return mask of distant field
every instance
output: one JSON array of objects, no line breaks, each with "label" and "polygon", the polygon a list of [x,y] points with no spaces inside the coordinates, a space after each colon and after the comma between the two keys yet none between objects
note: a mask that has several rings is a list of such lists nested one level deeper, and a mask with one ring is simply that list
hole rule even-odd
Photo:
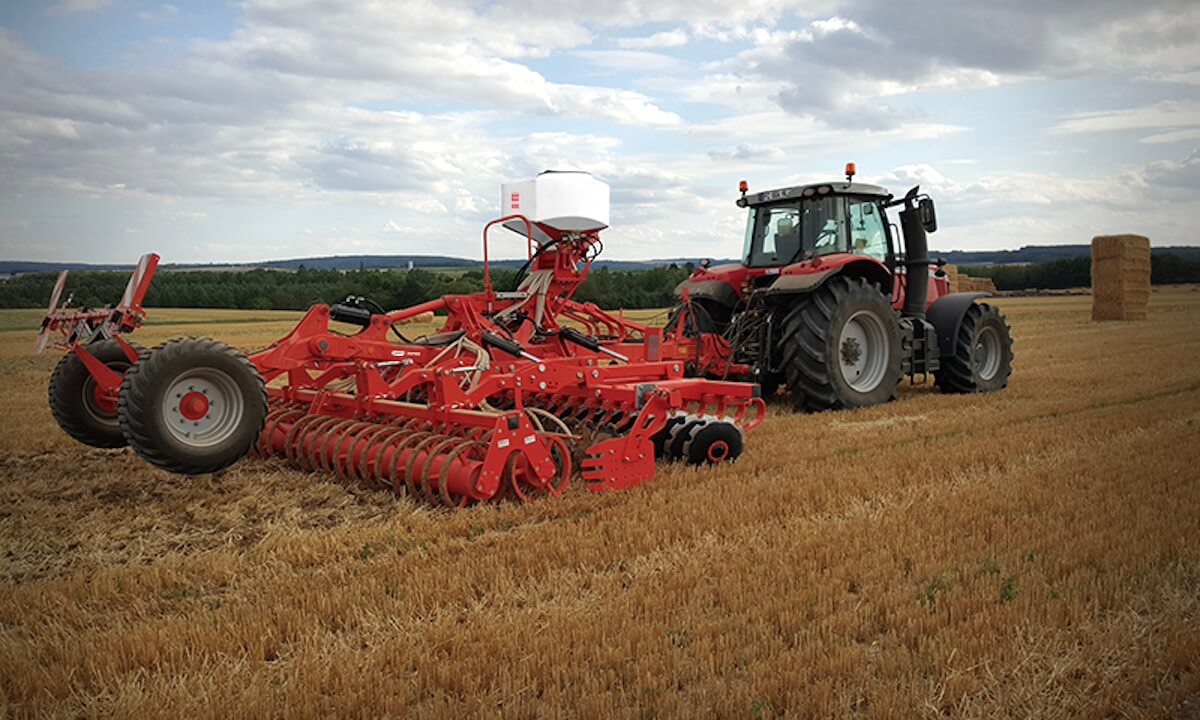
[{"label": "distant field", "polygon": [[[661,464],[656,479],[630,491],[595,496],[576,486],[560,500],[443,511],[380,491],[346,487],[274,462],[245,461],[218,477],[180,478],[154,471],[128,452],[85,449],[58,431],[46,407],[46,382],[58,356],[30,356],[38,311],[0,311],[0,418],[0,706],[5,714],[86,717],[683,717],[1195,717],[1179,707],[1200,688],[1200,291],[1156,290],[1147,323],[1091,323],[1089,296],[999,299],[1013,326],[1017,358],[1011,387],[993,396],[946,396],[927,386],[905,387],[895,404],[859,411],[802,416],[778,400],[737,463],[707,470]],[[210,335],[251,350],[285,334],[300,314],[156,309],[134,338],[145,345],[183,335]]]}]

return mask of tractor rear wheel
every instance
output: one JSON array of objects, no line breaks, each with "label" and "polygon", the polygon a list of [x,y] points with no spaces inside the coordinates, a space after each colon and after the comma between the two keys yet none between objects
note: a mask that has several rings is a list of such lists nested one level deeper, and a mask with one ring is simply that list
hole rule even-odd
[{"label": "tractor rear wheel", "polygon": [[993,306],[983,303],[975,303],[970,306],[963,317],[952,354],[943,356],[940,369],[935,374],[936,385],[944,392],[961,393],[990,392],[1006,387],[1010,375],[1013,356],[1011,333],[1003,315]]},{"label": "tractor rear wheel", "polygon": [[250,450],[263,428],[267,411],[267,399],[263,379],[246,357],[227,345],[210,339],[186,338],[164,343],[146,353],[126,375],[121,389],[118,414],[122,431],[133,449],[148,462],[171,472],[190,475],[216,472],[233,464]]},{"label": "tractor rear wheel", "polygon": [[858,277],[837,276],[829,280],[808,296],[803,298],[786,314],[782,326],[782,363],[788,389],[797,408],[809,411],[873,406],[893,399],[902,376],[901,354],[898,325],[888,299],[878,286]]},{"label": "tractor rear wheel", "polygon": [[[55,368],[49,383],[49,405],[52,415],[64,432],[76,440],[86,445],[99,448],[120,448],[127,444],[118,421],[117,402],[104,395],[79,356],[73,351],[62,358]],[[123,376],[132,365],[119,343],[113,338],[85,345],[86,350],[113,371]],[[139,346],[131,344],[136,351],[142,351]]]}]

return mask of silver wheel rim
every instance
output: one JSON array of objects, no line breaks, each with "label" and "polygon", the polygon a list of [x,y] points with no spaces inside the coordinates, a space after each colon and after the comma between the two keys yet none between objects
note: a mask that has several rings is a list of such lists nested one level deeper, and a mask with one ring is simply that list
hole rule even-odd
[{"label": "silver wheel rim", "polygon": [[874,312],[861,310],[852,315],[842,327],[837,348],[837,363],[844,380],[849,387],[860,393],[867,393],[879,386],[885,376],[890,359],[890,347],[882,321]]},{"label": "silver wheel rim", "polygon": [[[226,440],[235,433],[244,411],[244,400],[234,379],[222,371],[212,368],[194,368],[180,375],[172,383],[167,392],[161,409],[162,419],[173,436],[182,443],[194,447],[211,447]],[[197,413],[194,399],[198,396],[204,398],[205,405],[203,414]],[[189,406],[189,396],[194,401]]]},{"label": "silver wheel rim", "polygon": [[993,379],[998,372],[1001,364],[1002,346],[999,334],[995,328],[989,326],[983,328],[977,336],[975,346],[973,351],[976,373],[980,380],[987,381]]}]

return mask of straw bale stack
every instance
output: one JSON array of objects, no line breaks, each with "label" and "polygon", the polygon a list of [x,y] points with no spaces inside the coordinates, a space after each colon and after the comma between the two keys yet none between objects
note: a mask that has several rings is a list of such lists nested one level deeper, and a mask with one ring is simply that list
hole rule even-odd
[{"label": "straw bale stack", "polygon": [[960,273],[955,265],[947,264],[942,268],[948,277],[950,284],[950,292],[985,292],[995,294],[997,290],[991,278],[977,278]]},{"label": "straw bale stack", "polygon": [[1092,319],[1097,321],[1110,320],[1146,320],[1150,294],[1151,255],[1149,238],[1136,235],[1111,235],[1093,237],[1091,271],[1093,304]]},{"label": "straw bale stack", "polygon": [[942,266],[942,271],[946,274],[949,284],[950,292],[959,292],[958,280],[960,276],[956,266],[952,264],[946,264]]},{"label": "straw bale stack", "polygon": [[966,276],[959,276],[963,283],[962,292],[984,292],[994,294],[997,292],[994,282],[991,278],[978,278]]},{"label": "straw bale stack", "polygon": [[435,318],[435,314],[431,310],[411,317],[401,320],[399,324],[425,324],[433,322]]}]

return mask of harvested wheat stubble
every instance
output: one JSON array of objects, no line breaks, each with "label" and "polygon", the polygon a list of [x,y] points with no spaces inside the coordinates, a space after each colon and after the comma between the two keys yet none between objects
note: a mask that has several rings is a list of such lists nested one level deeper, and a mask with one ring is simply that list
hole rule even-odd
[{"label": "harvested wheat stubble", "polygon": [[1136,235],[1112,235],[1093,237],[1091,271],[1093,295],[1092,319],[1096,321],[1111,320],[1146,320],[1150,294],[1151,258],[1149,238]]},{"label": "harvested wheat stubble", "polygon": [[[247,460],[215,478],[174,478],[150,468],[131,452],[82,449],[56,427],[44,400],[55,356],[28,357],[35,330],[0,331],[0,416],[11,419],[0,439],[0,717],[133,718],[155,717],[674,718],[1194,718],[1180,707],[1200,694],[1200,446],[1194,440],[1200,417],[1200,292],[1162,287],[1148,322],[1100,325],[1089,322],[1089,298],[999,298],[1022,351],[1020,370],[1000,394],[953,396],[905,383],[895,404],[829,414],[793,413],[779,397],[736,463],[711,469],[661,463],[653,480],[628,491],[595,495],[575,483],[558,500],[441,511],[383,491],[343,487],[324,473],[307,473],[274,461]],[[236,322],[230,314],[218,337],[258,348],[289,330],[291,322]],[[211,311],[156,311],[154,316],[182,323],[147,326],[137,334],[146,346],[188,332]],[[0,311],[0,325],[36,328],[37,311]]]}]

